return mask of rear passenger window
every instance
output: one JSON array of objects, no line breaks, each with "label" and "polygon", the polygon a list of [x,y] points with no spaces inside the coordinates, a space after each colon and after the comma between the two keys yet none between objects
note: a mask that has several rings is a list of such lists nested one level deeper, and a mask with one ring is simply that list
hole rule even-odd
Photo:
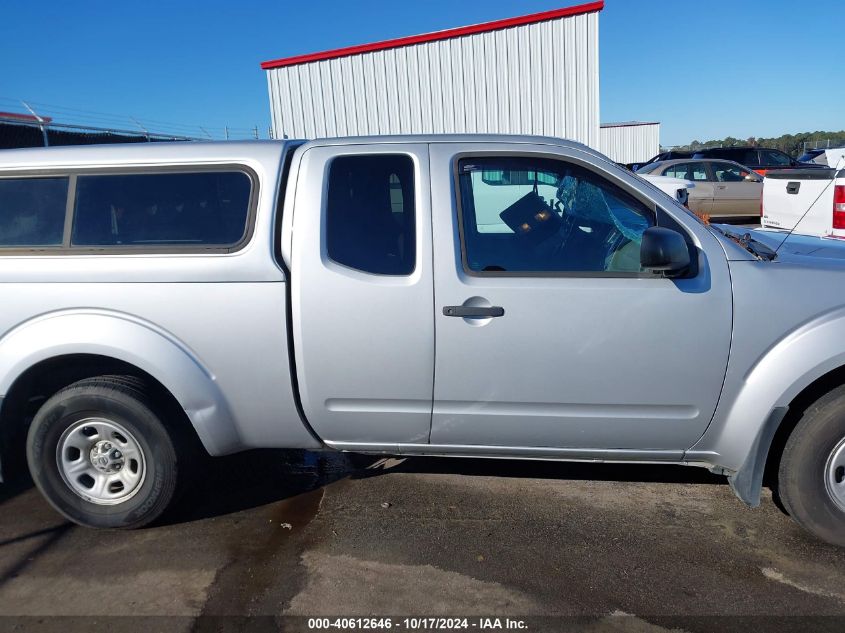
[{"label": "rear passenger window", "polygon": [[68,178],[38,178],[0,179],[0,247],[27,247],[58,246],[62,244],[67,202]]},{"label": "rear passenger window", "polygon": [[71,244],[77,246],[111,247],[130,246],[202,246],[231,247],[242,241],[246,233],[251,193],[251,179],[245,172],[224,172],[208,171],[193,173],[157,173],[78,176]]},{"label": "rear passenger window", "polygon": [[672,166],[666,169],[663,175],[687,180],[698,181],[704,181],[708,180],[707,172],[704,163],[680,163]]},{"label": "rear passenger window", "polygon": [[414,168],[412,159],[406,155],[360,155],[337,157],[330,163],[326,213],[327,249],[329,257],[337,263],[369,273],[388,275],[409,275],[415,268],[415,240]]}]

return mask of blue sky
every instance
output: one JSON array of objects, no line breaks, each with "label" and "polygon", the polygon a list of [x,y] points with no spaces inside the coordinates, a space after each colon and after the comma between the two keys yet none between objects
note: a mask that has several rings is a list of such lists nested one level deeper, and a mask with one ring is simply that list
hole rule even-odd
[{"label": "blue sky", "polygon": [[[129,115],[142,119],[207,126],[215,136],[225,124],[243,131],[258,124],[264,137],[270,120],[265,78],[258,63],[269,59],[431,31],[578,4],[578,0],[541,0],[465,2],[430,0],[423,2],[360,0],[349,2],[269,0],[143,1],[43,0],[35,5],[25,0],[3,0],[0,39],[0,110],[15,109],[17,99],[87,111]],[[842,40],[843,0],[740,2],[721,0],[693,3],[659,0],[607,0],[600,22],[601,121],[660,120],[664,145],[731,136],[765,136],[820,129],[845,129],[845,84],[838,44]],[[84,114],[68,112],[67,119],[79,119]]]}]

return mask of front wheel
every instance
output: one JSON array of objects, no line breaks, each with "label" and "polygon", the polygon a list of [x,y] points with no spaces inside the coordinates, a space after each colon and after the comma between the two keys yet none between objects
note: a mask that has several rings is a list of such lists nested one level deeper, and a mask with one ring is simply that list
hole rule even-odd
[{"label": "front wheel", "polygon": [[781,459],[778,477],[779,494],[785,508],[797,523],[821,539],[835,545],[845,546],[845,386],[831,391],[808,408],[788,439]]},{"label": "front wheel", "polygon": [[178,473],[177,452],[173,437],[168,432],[138,379],[122,376],[105,376],[79,381],[59,391],[44,404],[33,419],[27,438],[27,456],[30,472],[38,488],[54,508],[71,520],[85,526],[101,528],[136,528],[155,520],[164,512],[174,495]]}]

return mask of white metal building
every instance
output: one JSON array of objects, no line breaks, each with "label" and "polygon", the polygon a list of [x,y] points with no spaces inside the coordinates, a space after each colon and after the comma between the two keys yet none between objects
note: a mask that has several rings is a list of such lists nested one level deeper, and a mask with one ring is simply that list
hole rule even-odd
[{"label": "white metal building", "polygon": [[587,4],[443,31],[264,62],[261,67],[267,71],[274,137],[308,138],[376,134],[429,133],[515,133],[564,137],[600,148],[599,129],[598,16],[605,2],[596,0]]},{"label": "white metal building", "polygon": [[660,124],[655,122],[626,122],[601,124],[598,149],[617,163],[626,163],[645,162],[659,153],[660,149]]}]

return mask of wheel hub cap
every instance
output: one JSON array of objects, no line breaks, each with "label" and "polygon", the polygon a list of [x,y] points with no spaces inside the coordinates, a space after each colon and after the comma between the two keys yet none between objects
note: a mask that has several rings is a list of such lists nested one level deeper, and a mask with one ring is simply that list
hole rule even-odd
[{"label": "wheel hub cap", "polygon": [[124,463],[123,455],[110,441],[102,440],[93,445],[89,454],[89,458],[92,465],[100,472],[108,474],[115,473],[123,467]]}]

